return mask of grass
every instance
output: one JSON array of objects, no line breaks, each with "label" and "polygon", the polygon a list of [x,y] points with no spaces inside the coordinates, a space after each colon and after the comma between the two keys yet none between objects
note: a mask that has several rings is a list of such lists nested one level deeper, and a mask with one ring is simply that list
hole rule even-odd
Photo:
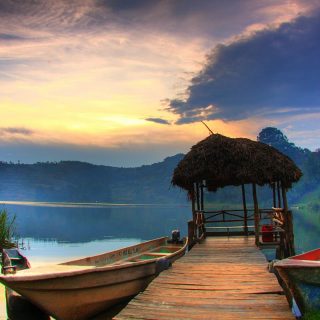
[{"label": "grass", "polygon": [[0,211],[0,249],[9,248],[13,246],[12,239],[14,235],[15,231],[15,216],[11,217],[9,215],[6,209]]}]

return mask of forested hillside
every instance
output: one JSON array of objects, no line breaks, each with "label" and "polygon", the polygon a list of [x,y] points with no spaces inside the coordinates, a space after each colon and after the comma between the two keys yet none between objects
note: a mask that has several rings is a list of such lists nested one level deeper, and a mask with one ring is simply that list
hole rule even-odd
[{"label": "forested hillside", "polygon": [[181,153],[167,158],[162,162],[135,168],[121,168],[98,165],[74,161],[64,161],[56,163],[47,163],[25,164],[0,163],[0,200],[47,201],[90,202],[144,203],[178,203],[185,202],[187,196],[178,189],[171,187],[171,176],[174,168],[183,156]]},{"label": "forested hillside", "polygon": [[287,137],[279,130],[275,128],[269,127],[262,130],[257,138],[261,142],[271,145],[294,160],[295,162],[303,172],[303,176],[299,182],[289,191],[289,200],[293,203],[307,202],[314,206],[318,206],[320,203],[320,151],[311,152],[310,150],[298,147],[293,143],[289,142]]},{"label": "forested hillside", "polygon": [[[98,165],[74,161],[64,161],[56,163],[18,164],[0,162],[0,200],[43,201],[90,202],[138,203],[162,204],[185,203],[187,198],[186,193],[178,188],[173,188],[170,183],[173,171],[177,164],[182,158],[183,154],[178,154],[158,163],[134,168],[121,168]],[[275,128],[269,127],[262,130],[257,138],[261,142],[271,145],[292,158],[303,171],[303,177],[289,193],[290,204],[306,201],[316,206],[320,203],[320,152],[311,152],[310,150],[301,148],[290,142],[282,132]],[[219,204],[232,204],[241,203],[241,194],[239,188],[231,188],[219,190],[216,194],[210,195],[210,201]],[[272,194],[267,190],[260,190],[259,194],[262,204]]]}]

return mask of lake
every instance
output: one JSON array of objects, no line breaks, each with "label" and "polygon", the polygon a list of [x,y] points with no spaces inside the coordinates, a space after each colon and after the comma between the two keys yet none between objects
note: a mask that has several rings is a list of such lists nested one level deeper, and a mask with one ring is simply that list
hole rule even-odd
[{"label": "lake", "polygon": [[293,211],[295,243],[296,251],[297,253],[301,253],[307,251],[309,251],[316,248],[320,248],[320,214],[319,210],[307,206],[299,209],[294,209]]},{"label": "lake", "polygon": [[59,204],[23,202],[0,203],[0,209],[6,208],[10,215],[16,215],[16,232],[21,250],[28,258],[32,265],[47,262],[57,262],[95,254],[135,244],[142,241],[171,234],[171,230],[180,229],[182,237],[187,235],[187,225],[186,221],[190,219],[191,213],[189,205],[179,206],[133,205],[93,204],[75,204],[63,203]]},{"label": "lake", "polygon": [[[58,204],[46,203],[9,202],[0,204],[0,209],[6,208],[9,213],[16,216],[16,231],[22,251],[28,258],[33,265],[39,263],[64,261],[78,257],[92,255],[130,245],[146,240],[171,234],[171,230],[180,229],[182,237],[187,235],[187,222],[191,217],[191,209],[189,204],[177,206],[143,205],[88,204],[78,204],[62,203]],[[299,253],[320,247],[320,214],[310,209],[295,209],[293,213],[296,251]]]}]

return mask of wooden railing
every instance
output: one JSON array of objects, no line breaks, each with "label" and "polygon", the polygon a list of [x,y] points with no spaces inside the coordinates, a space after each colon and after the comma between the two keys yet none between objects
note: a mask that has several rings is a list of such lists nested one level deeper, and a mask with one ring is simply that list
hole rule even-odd
[{"label": "wooden railing", "polygon": [[[240,213],[243,213],[243,210],[219,210],[215,211],[204,211],[204,212],[206,219],[206,223],[213,222],[232,222],[236,221],[238,222],[242,222],[244,218],[244,214],[240,215]],[[247,217],[248,220],[253,220],[253,212],[252,215],[248,216]],[[214,220],[214,218],[219,218],[217,217],[222,217],[222,219],[217,221],[218,220]]]},{"label": "wooden railing", "polygon": [[[243,210],[233,209],[230,210],[195,211],[193,220],[188,222],[189,236],[191,245],[202,240],[207,236],[221,236],[244,235],[255,234],[254,213],[254,209]],[[289,211],[285,212],[280,208],[274,208],[270,209],[259,209],[259,229],[258,234],[260,247],[277,247],[277,257],[282,258],[290,256],[294,254],[294,245],[292,221],[292,213]]]},{"label": "wooden railing", "polygon": [[205,239],[206,235],[205,220],[204,213],[202,212],[196,212],[193,217],[193,220],[188,221],[188,229],[189,249],[197,242],[199,242],[204,239]]},{"label": "wooden railing", "polygon": [[204,211],[205,225],[208,235],[228,235],[237,233],[238,234],[249,234],[249,229],[253,229],[251,225],[249,225],[250,221],[254,221],[254,215],[252,210],[248,210],[245,212],[242,210],[233,209],[231,210],[224,210]]},{"label": "wooden railing", "polygon": [[292,217],[292,213],[290,210],[286,211],[281,208],[274,208],[273,213],[272,220],[276,230],[278,229],[282,231],[279,234],[279,239],[280,245],[277,254],[277,259],[282,259],[290,256],[295,255],[294,242],[293,224]]}]

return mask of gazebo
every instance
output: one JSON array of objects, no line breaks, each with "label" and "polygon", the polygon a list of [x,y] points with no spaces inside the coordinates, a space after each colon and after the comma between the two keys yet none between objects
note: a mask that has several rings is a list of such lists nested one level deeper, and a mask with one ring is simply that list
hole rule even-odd
[{"label": "gazebo", "polygon": [[[286,192],[292,187],[292,183],[297,182],[303,174],[291,159],[274,148],[263,143],[244,138],[231,138],[218,134],[212,134],[205,139],[194,145],[181,161],[175,169],[171,183],[186,190],[192,203],[192,219],[189,223],[189,236],[193,241],[200,240],[208,235],[224,234],[221,230],[226,230],[228,235],[239,234],[248,235],[254,232],[256,245],[260,246],[272,244],[279,247],[278,254],[281,258],[294,255],[294,241],[292,221],[292,214],[288,207]],[[241,186],[243,210],[230,210],[206,211],[204,201],[204,188],[214,192],[226,186]],[[257,186],[271,185],[273,202],[269,209],[260,209],[257,194]],[[247,208],[245,185],[251,185],[254,206],[253,210]],[[243,223],[239,226],[229,226],[233,222]],[[267,219],[271,222],[267,225],[261,224]],[[248,225],[248,221],[255,221],[253,226]],[[224,227],[218,227],[217,223],[223,223]],[[269,241],[262,241],[268,239],[264,233],[268,233]]]}]

